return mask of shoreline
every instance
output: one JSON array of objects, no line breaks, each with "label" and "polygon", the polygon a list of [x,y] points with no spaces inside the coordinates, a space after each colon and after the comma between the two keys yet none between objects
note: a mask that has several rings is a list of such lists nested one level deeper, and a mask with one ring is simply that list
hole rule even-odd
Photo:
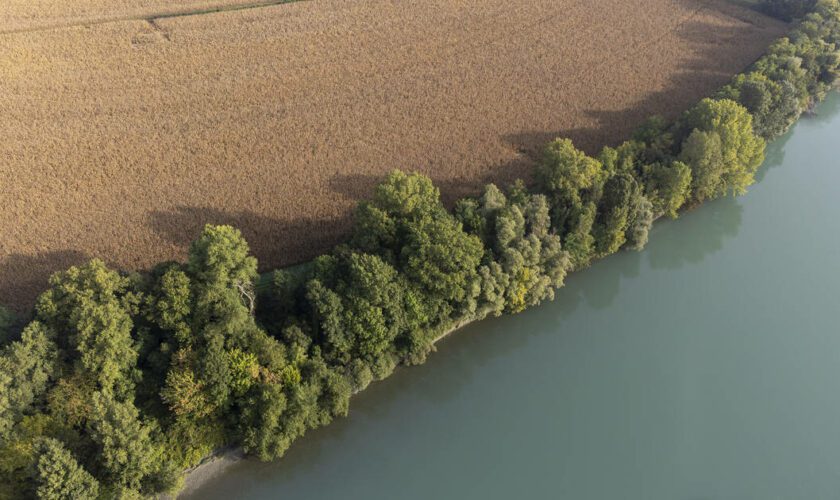
[{"label": "shoreline", "polygon": [[[198,465],[184,471],[182,488],[173,495],[162,495],[158,497],[162,499],[179,498],[185,494],[193,493],[214,478],[222,474],[234,465],[249,458],[241,447],[227,447],[216,453],[203,459]],[[453,321],[452,325],[442,331],[432,342],[432,346],[436,348],[438,343],[460,330],[472,324],[486,319],[492,312],[488,307],[475,313]],[[804,117],[812,117],[817,116],[816,110],[809,110],[797,119],[797,123]],[[840,91],[840,82],[832,86],[832,91],[836,92]],[[404,369],[410,366],[398,365],[395,369]],[[352,392],[353,397],[365,389],[363,389]],[[687,212],[699,207],[686,207]],[[662,217],[655,217],[654,222]],[[371,381],[372,384],[385,379],[377,381]],[[568,274],[574,274],[574,270]],[[298,266],[289,266],[293,268]]]},{"label": "shoreline", "polygon": [[[162,500],[176,499],[185,494],[193,493],[214,478],[222,474],[232,466],[250,458],[241,447],[227,447],[201,460],[199,464],[185,471],[182,476],[183,482],[182,487],[176,493],[160,495],[156,497]],[[456,332],[472,324],[487,318],[490,313],[488,308],[475,314],[456,320],[432,341],[432,346],[436,347],[438,343]],[[404,369],[410,366],[400,365],[395,369]],[[354,396],[365,389],[352,392]],[[372,381],[371,384],[378,382],[382,380]]]}]

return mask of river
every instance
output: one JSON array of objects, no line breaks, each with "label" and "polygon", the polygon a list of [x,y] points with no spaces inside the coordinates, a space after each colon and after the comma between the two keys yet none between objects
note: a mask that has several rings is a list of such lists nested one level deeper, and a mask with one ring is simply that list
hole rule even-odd
[{"label": "river", "polygon": [[443,341],[425,365],[401,370],[352,399],[350,416],[304,437],[277,463],[263,464],[248,460],[236,464],[189,496],[198,499],[521,499],[525,498],[674,500],[727,499],[840,499],[840,259],[840,94],[834,93],[818,109],[819,115],[802,119],[788,135],[770,145],[758,181],[745,197],[716,200],[673,221],[657,222],[645,252],[622,252],[569,277],[554,301],[517,315],[478,322]]}]

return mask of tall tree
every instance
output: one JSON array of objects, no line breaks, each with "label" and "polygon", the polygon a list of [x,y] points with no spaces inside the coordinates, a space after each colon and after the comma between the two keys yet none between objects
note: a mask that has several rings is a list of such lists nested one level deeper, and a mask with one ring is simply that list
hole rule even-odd
[{"label": "tall tree", "polygon": [[579,268],[587,265],[593,256],[595,240],[591,233],[596,214],[596,208],[607,174],[601,163],[575,148],[569,139],[557,139],[549,144],[544,152],[543,158],[537,169],[537,177],[553,208],[552,217],[553,226],[561,238],[564,247],[570,254],[573,267]]},{"label": "tall tree", "polygon": [[764,158],[765,141],[754,133],[752,126],[752,116],[743,106],[731,100],[704,99],[681,119],[680,128],[688,134],[683,144],[680,160],[686,163],[692,170],[692,194],[694,201],[698,202],[723,195],[727,193],[743,194],[748,186],[754,182],[754,174]]}]

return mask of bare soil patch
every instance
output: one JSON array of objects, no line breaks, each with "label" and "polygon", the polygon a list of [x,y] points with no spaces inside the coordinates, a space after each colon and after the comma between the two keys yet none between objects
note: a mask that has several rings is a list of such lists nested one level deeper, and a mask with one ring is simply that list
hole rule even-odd
[{"label": "bare soil patch", "polygon": [[[26,307],[45,286],[49,273],[95,256],[123,269],[142,269],[162,260],[183,258],[189,243],[205,223],[231,223],[242,229],[264,269],[298,262],[323,252],[346,235],[354,205],[390,169],[418,170],[434,178],[448,201],[477,192],[485,182],[505,183],[530,174],[533,156],[550,137],[567,136],[589,151],[623,140],[650,113],[673,117],[750,64],[785,30],[784,24],[716,0],[317,0],[265,8],[147,21],[136,20],[0,35],[0,302]],[[39,0],[45,5],[62,5],[64,0]]]}]

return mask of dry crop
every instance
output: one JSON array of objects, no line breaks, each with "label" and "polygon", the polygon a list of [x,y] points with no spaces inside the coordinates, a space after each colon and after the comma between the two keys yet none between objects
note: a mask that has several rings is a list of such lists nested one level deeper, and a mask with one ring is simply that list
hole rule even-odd
[{"label": "dry crop", "polygon": [[[627,137],[635,126],[653,112],[671,118],[751,63],[786,27],[770,19],[716,0],[319,0],[197,16],[75,24],[70,14],[67,27],[8,32],[0,38],[0,302],[29,306],[50,272],[98,255],[121,269],[145,268],[161,260],[183,258],[187,245],[205,222],[234,224],[242,229],[264,268],[294,263],[326,249],[345,235],[354,204],[390,169],[418,170],[432,177],[450,202],[490,181],[503,183],[529,174],[532,159],[543,143],[554,136],[568,136],[589,151]],[[65,8],[66,0],[38,0],[45,11]],[[127,8],[121,0],[111,13]]]}]

